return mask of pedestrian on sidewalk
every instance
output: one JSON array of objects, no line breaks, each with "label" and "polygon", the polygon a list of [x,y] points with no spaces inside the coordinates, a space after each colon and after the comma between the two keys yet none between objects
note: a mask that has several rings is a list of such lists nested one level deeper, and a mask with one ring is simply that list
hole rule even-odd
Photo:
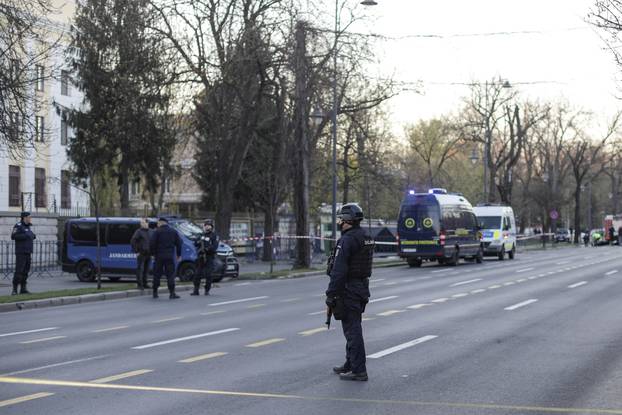
[{"label": "pedestrian on sidewalk", "polygon": [[31,257],[33,252],[34,242],[36,236],[31,228],[32,225],[30,212],[22,211],[20,217],[20,221],[14,225],[11,236],[11,239],[15,241],[15,270],[12,284],[13,286],[12,295],[17,295],[19,286],[19,294],[31,294],[27,289],[27,281],[31,265]]},{"label": "pedestrian on sidewalk", "polygon": [[370,297],[369,284],[369,278],[371,278],[374,247],[374,242],[360,225],[364,217],[362,209],[356,204],[346,204],[341,208],[338,225],[342,235],[337,243],[329,262],[328,274],[331,278],[326,294],[326,303],[336,320],[341,320],[344,335],[346,339],[346,362],[341,366],[333,368],[334,373],[339,374],[341,380],[367,381],[366,356],[362,328],[362,315]]},{"label": "pedestrian on sidewalk", "polygon": [[162,275],[166,275],[170,299],[176,299],[180,298],[175,292],[175,253],[177,257],[177,262],[181,262],[181,253],[182,243],[178,233],[168,225],[168,221],[164,216],[158,219],[158,227],[151,240],[150,253],[155,257],[153,287],[153,298],[158,298],[158,290]]},{"label": "pedestrian on sidewalk", "polygon": [[133,250],[137,255],[136,280],[138,289],[142,290],[150,288],[148,284],[148,277],[151,259],[150,246],[150,238],[151,234],[148,221],[146,218],[141,218],[140,228],[136,230],[131,239],[131,245]]},{"label": "pedestrian on sidewalk", "polygon": [[212,220],[206,220],[203,226],[204,232],[200,239],[196,242],[198,261],[198,268],[195,273],[193,282],[194,284],[194,289],[191,295],[198,297],[202,278],[205,278],[205,295],[209,295],[212,284],[212,277],[214,270],[216,257],[219,244],[219,236],[214,230],[214,225]]}]

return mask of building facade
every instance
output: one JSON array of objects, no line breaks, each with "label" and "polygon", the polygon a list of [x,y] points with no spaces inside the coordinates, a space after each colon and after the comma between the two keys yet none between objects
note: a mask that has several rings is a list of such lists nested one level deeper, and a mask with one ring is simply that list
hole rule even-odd
[{"label": "building facade", "polygon": [[73,84],[66,62],[65,50],[69,43],[70,23],[75,11],[75,2],[64,0],[57,2],[58,11],[50,16],[45,29],[50,35],[61,39],[57,52],[52,54],[49,59],[29,70],[35,71],[39,80],[33,85],[31,93],[36,95],[37,108],[32,111],[34,115],[35,137],[32,147],[23,149],[19,156],[9,154],[0,148],[0,212],[18,212],[23,209],[36,213],[68,216],[89,214],[89,199],[85,192],[72,186],[70,179],[70,163],[67,156],[67,143],[71,140],[73,132],[64,119],[63,108],[75,108],[82,104],[83,95]]}]

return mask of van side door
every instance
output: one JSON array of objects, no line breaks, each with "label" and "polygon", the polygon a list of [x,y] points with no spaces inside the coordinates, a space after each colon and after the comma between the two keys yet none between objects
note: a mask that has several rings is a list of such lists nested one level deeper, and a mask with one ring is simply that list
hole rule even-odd
[{"label": "van side door", "polygon": [[136,268],[136,256],[131,247],[130,241],[134,233],[140,226],[138,222],[118,222],[108,224],[107,240],[108,242],[108,254],[103,265],[108,269],[115,270],[132,270]]}]

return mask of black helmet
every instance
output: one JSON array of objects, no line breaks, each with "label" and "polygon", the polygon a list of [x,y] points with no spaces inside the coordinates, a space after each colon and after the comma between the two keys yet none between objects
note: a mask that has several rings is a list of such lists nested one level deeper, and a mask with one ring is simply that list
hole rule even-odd
[{"label": "black helmet", "polygon": [[214,227],[214,223],[213,220],[209,219],[206,219],[204,222],[204,226],[210,226]]},{"label": "black helmet", "polygon": [[364,219],[364,215],[363,211],[359,205],[355,203],[349,203],[344,205],[343,205],[338,215],[339,218],[344,221],[361,221]]}]

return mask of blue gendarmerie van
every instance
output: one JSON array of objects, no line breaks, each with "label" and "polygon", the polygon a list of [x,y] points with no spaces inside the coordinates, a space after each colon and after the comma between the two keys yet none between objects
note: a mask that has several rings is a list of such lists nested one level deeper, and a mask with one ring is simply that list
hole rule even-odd
[{"label": "blue gendarmerie van", "polygon": [[398,221],[398,243],[400,257],[405,258],[411,267],[420,267],[423,261],[437,261],[441,264],[457,265],[461,257],[482,263],[483,254],[477,221],[471,205],[465,197],[460,194],[450,194],[444,189],[431,189],[426,193],[418,193],[412,190],[407,192],[401,205]]},{"label": "blue gendarmerie van", "polygon": [[[118,281],[124,276],[134,275],[136,267],[136,255],[132,250],[130,243],[131,237],[140,226],[140,218],[106,217],[100,217],[101,264],[102,274],[112,281]],[[96,275],[95,269],[97,250],[96,227],[96,219],[91,217],[68,220],[65,224],[63,242],[63,272],[76,273],[78,280],[85,282],[94,281]],[[194,243],[202,233],[201,228],[186,219],[175,217],[167,217],[170,226],[178,232],[182,241],[182,250],[181,261],[176,266],[178,278],[183,281],[188,281],[192,279],[196,271],[197,252]],[[214,271],[213,280],[217,281],[227,276],[236,278],[239,274],[239,265],[231,247],[226,244],[220,243],[217,254],[221,264]],[[152,217],[150,221],[150,228],[155,227],[156,219]]]}]

